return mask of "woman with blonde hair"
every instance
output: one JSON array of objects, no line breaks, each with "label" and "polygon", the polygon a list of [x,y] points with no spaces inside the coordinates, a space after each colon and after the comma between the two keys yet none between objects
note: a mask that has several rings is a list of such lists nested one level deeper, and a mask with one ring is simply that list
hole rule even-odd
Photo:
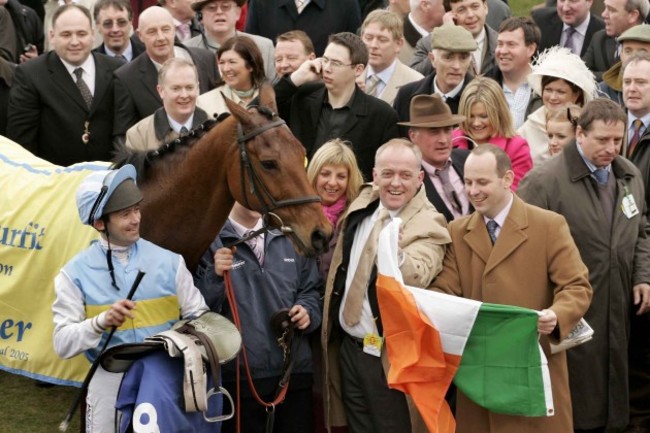
[{"label": "woman with blonde hair", "polygon": [[552,156],[549,151],[546,127],[546,115],[549,110],[556,110],[569,104],[575,104],[581,107],[597,95],[597,85],[593,74],[579,56],[575,55],[567,48],[557,46],[546,50],[539,55],[528,78],[529,84],[534,92],[542,97],[543,105],[530,115],[517,132],[526,139],[530,147],[534,165],[538,165]]},{"label": "woman with blonde hair", "polygon": [[338,222],[340,217],[351,202],[356,198],[363,183],[363,178],[357,164],[356,158],[350,146],[340,139],[333,139],[322,145],[314,154],[307,168],[307,178],[321,198],[324,213],[335,228],[334,234],[330,243],[329,252],[319,258],[319,268],[324,281],[326,280],[332,255],[338,234]]},{"label": "woman with blonde hair", "polygon": [[453,133],[453,144],[455,148],[472,149],[477,145],[489,143],[499,147],[507,153],[511,160],[515,178],[511,189],[516,190],[517,184],[532,167],[532,162],[528,145],[525,139],[517,135],[514,129],[512,116],[500,85],[493,79],[485,77],[477,77],[468,84],[461,96],[458,113],[466,118]]},{"label": "woman with blonde hair", "polygon": [[575,138],[578,118],[581,113],[581,107],[575,104],[571,104],[554,110],[547,111],[546,120],[546,128],[548,139],[548,148],[550,156],[555,156],[563,150],[565,146],[572,142]]},{"label": "woman with blonde hair", "polygon": [[[333,237],[330,241],[329,251],[318,258],[319,271],[323,282],[321,296],[324,296],[324,288],[340,228],[339,221],[351,202],[358,196],[360,188],[363,183],[363,177],[358,167],[356,158],[350,146],[340,139],[334,139],[325,143],[315,152],[307,168],[307,178],[321,198],[322,206],[325,214],[334,227]],[[312,347],[314,370],[314,382],[313,391],[315,432],[326,432],[323,407],[321,372],[322,366],[320,361],[321,355],[320,340],[316,339],[311,341]],[[344,431],[342,427],[332,427],[332,433]]]},{"label": "woman with blonde hair", "polygon": [[244,36],[235,36],[225,41],[217,51],[218,66],[221,77],[221,81],[215,89],[201,95],[197,99],[197,106],[207,112],[209,116],[218,115],[225,112],[229,112],[224,100],[222,94],[245,108],[259,93],[259,89],[266,79],[262,55],[256,44],[251,38]]}]

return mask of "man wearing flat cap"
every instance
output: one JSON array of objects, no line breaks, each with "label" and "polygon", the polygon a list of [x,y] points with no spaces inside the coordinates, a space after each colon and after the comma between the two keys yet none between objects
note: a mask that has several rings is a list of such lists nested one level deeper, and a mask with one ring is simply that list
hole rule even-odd
[{"label": "man wearing flat cap", "polygon": [[[197,317],[209,309],[194,283],[182,257],[140,238],[140,203],[143,197],[136,184],[136,173],[133,165],[126,165],[117,170],[103,170],[92,173],[80,185],[77,191],[76,200],[80,218],[83,224],[91,226],[99,232],[101,237],[67,263],[55,279],[55,300],[53,305],[54,327],[54,349],[61,358],[70,358],[82,353],[92,362],[96,360],[112,328],[119,328],[112,336],[110,346],[125,343],[142,342],[145,337],[167,330],[180,318]],[[115,416],[115,402],[123,374],[106,372],[100,365],[88,386],[86,421],[87,432],[114,432]],[[132,300],[125,299],[140,270],[146,274],[137,288]]]},{"label": "man wearing flat cap", "polygon": [[[463,27],[447,24],[434,29],[432,33],[432,50],[429,56],[435,71],[418,81],[403,86],[398,92],[393,105],[398,114],[399,121],[409,121],[409,110],[411,100],[414,96],[422,94],[428,95],[433,94],[439,94],[449,107],[453,114],[457,114],[461,94],[467,84],[473,77],[468,72],[472,54],[478,47],[471,33]],[[407,131],[403,130],[401,134],[405,135]]]},{"label": "man wearing flat cap", "polygon": [[439,95],[417,95],[410,102],[410,121],[397,123],[408,128],[408,136],[411,142],[418,146],[422,154],[422,167],[425,174],[423,182],[427,197],[437,210],[444,215],[448,222],[463,215],[469,214],[473,209],[464,193],[463,168],[466,159],[469,153],[467,149],[452,149],[452,129],[465,120],[465,116],[452,114],[449,108]]},{"label": "man wearing flat cap", "polygon": [[227,39],[237,36],[245,36],[253,40],[262,54],[266,78],[272,81],[275,76],[274,46],[272,40],[258,35],[237,31],[236,26],[241,14],[241,9],[247,0],[200,0],[193,3],[191,7],[197,14],[205,30],[203,34],[199,34],[184,42],[185,46],[207,49],[215,54],[219,48]]},{"label": "man wearing flat cap", "polygon": [[650,24],[640,24],[629,29],[622,33],[616,41],[621,44],[620,60],[609,69],[603,73],[602,78],[603,81],[598,84],[598,90],[602,92],[611,99],[621,105],[624,104],[622,91],[623,65],[635,54],[641,52],[650,52]]}]

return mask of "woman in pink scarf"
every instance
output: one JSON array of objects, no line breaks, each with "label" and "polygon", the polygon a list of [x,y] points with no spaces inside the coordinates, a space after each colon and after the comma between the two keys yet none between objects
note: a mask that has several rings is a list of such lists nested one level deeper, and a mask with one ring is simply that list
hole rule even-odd
[{"label": "woman in pink scarf", "polygon": [[[339,139],[335,139],[327,142],[316,151],[308,166],[307,175],[310,182],[320,197],[324,213],[332,224],[334,229],[328,252],[318,258],[319,269],[323,283],[321,294],[324,295],[324,288],[337,239],[340,228],[338,222],[350,203],[356,198],[363,182],[363,178],[352,150],[345,142]],[[320,340],[314,339],[312,343],[312,348],[314,368],[314,415],[315,433],[325,432],[322,399],[322,384],[320,380],[321,358]],[[331,433],[344,433],[348,428],[334,427]],[[319,337],[320,333],[315,332],[311,334]]]},{"label": "woman in pink scarf", "polygon": [[335,228],[330,244],[329,252],[322,255],[319,259],[319,269],[324,282],[326,281],[332,255],[338,236],[338,229],[337,225],[340,217],[351,202],[357,197],[363,178],[352,150],[345,142],[339,139],[334,139],[327,142],[316,151],[308,166],[307,173],[308,179],[321,199],[324,213]]},{"label": "woman in pink scarf", "polygon": [[484,77],[477,77],[469,83],[463,92],[460,100],[458,114],[466,117],[465,121],[461,123],[460,128],[453,132],[453,146],[465,149],[473,149],[475,145],[490,143],[503,149],[510,157],[515,177],[511,190],[515,191],[518,183],[532,167],[532,159],[527,141],[516,133],[513,126],[512,116],[500,85],[492,79]]}]

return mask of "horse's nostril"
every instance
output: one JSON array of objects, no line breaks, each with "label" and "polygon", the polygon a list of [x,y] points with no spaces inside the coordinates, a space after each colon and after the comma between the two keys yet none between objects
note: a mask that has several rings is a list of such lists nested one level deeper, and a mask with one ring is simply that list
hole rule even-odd
[{"label": "horse's nostril", "polygon": [[323,230],[317,229],[312,232],[311,238],[312,246],[318,255],[328,251],[329,246],[329,241],[328,237]]}]

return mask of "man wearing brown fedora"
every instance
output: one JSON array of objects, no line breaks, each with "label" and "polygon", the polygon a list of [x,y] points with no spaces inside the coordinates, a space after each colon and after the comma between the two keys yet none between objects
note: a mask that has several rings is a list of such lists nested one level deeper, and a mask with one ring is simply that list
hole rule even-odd
[{"label": "man wearing brown fedora", "polygon": [[[439,94],[447,104],[453,114],[457,113],[461,95],[468,82],[474,78],[468,71],[473,53],[478,47],[470,32],[461,26],[446,24],[434,29],[432,33],[432,48],[429,57],[434,67],[434,72],[417,81],[405,85],[400,88],[395,99],[393,106],[397,112],[400,121],[408,121],[410,101],[415,95],[426,94],[424,95]],[[406,136],[407,131],[403,129],[402,134]]]},{"label": "man wearing brown fedora", "polygon": [[463,215],[469,214],[473,209],[464,193],[463,168],[469,151],[462,149],[452,149],[452,128],[465,120],[465,116],[452,114],[451,110],[439,95],[417,95],[410,101],[410,122],[400,122],[399,125],[408,127],[408,136],[411,141],[418,146],[422,154],[422,168],[425,173],[423,182],[428,200],[433,204],[438,211],[444,215],[448,222]]}]

